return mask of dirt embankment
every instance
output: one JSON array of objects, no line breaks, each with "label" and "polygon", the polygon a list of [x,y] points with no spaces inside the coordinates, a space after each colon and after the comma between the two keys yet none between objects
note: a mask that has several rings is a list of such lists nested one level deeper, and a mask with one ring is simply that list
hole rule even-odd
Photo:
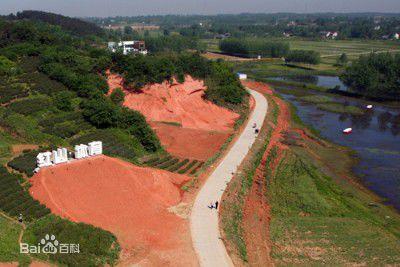
[{"label": "dirt embankment", "polygon": [[121,160],[104,156],[80,160],[43,169],[31,179],[32,186],[29,190],[33,197],[50,208],[53,213],[76,222],[88,223],[109,231],[116,235],[122,249],[120,260],[123,265],[138,263],[142,265],[155,266],[197,266],[196,257],[191,247],[191,242],[187,223],[184,219],[169,210],[180,203],[182,196],[181,185],[189,180],[189,177],[155,169],[139,167]]},{"label": "dirt embankment", "polygon": [[145,86],[138,94],[129,88],[125,87],[123,81],[122,77],[116,74],[108,73],[108,81],[110,89],[110,93],[116,88],[122,88],[126,94],[123,105],[127,107],[138,111],[142,113],[156,132],[162,144],[169,153],[185,158],[191,158],[204,161],[218,151],[221,146],[232,132],[234,124],[239,115],[227,109],[218,106],[204,99],[204,95],[206,88],[203,81],[196,80],[187,75],[184,83],[180,84],[175,81],[171,84],[167,82]]},{"label": "dirt embankment", "polygon": [[[271,131],[268,144],[258,167],[256,168],[252,183],[247,193],[244,197],[244,204],[238,203],[237,194],[236,190],[241,190],[240,186],[241,181],[234,181],[229,187],[224,197],[226,202],[239,205],[243,213],[242,221],[239,221],[242,234],[246,251],[238,247],[240,242],[236,244],[228,244],[229,250],[238,252],[243,255],[245,253],[248,263],[245,265],[256,266],[272,266],[273,262],[270,256],[271,246],[269,239],[269,232],[270,210],[266,196],[267,185],[266,180],[267,171],[273,171],[278,163],[282,153],[287,147],[281,143],[282,137],[289,127],[289,110],[285,103],[280,99],[273,96],[273,92],[268,85],[261,83],[250,81],[246,81],[242,83],[247,87],[255,90],[266,95],[270,95],[274,103],[270,101],[269,106],[268,115],[259,137],[268,138],[268,132]],[[252,163],[247,161],[256,159],[256,151],[252,151],[247,160],[246,166],[241,166],[246,170]],[[275,102],[278,107],[279,113],[275,123],[273,117]],[[235,254],[233,258],[239,266],[243,264]],[[257,149],[262,149],[264,139],[256,145]],[[235,216],[234,213],[228,215],[232,211],[227,211],[224,216]],[[269,160],[271,154],[274,154],[274,160]],[[235,218],[225,217],[229,220],[235,221]],[[240,251],[233,248],[237,247]]]}]

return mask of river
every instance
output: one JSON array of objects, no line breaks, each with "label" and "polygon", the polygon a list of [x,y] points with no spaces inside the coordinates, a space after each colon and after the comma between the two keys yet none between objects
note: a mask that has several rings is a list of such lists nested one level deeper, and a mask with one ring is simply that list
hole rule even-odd
[{"label": "river", "polygon": [[269,77],[268,79],[280,81],[290,81],[297,82],[314,84],[315,85],[332,89],[338,86],[338,89],[343,91],[347,91],[348,87],[336,76],[313,75],[307,75],[305,76],[289,76]]},{"label": "river", "polygon": [[[334,113],[317,109],[315,105],[298,101],[295,96],[287,94],[286,90],[285,93],[281,92],[283,97],[292,103],[297,107],[300,118],[307,124],[312,126],[319,131],[323,137],[337,144],[349,147],[356,151],[360,160],[358,164],[354,167],[354,172],[360,179],[364,185],[384,199],[387,204],[392,205],[398,210],[400,210],[400,108],[389,108],[376,103],[372,103],[375,107],[371,110],[366,110],[365,114],[361,116]],[[364,109],[366,104],[371,104],[364,101],[351,98],[346,98],[337,96],[335,100],[353,105],[358,106]],[[343,135],[342,130],[348,127],[353,127],[353,133],[349,135]]]}]

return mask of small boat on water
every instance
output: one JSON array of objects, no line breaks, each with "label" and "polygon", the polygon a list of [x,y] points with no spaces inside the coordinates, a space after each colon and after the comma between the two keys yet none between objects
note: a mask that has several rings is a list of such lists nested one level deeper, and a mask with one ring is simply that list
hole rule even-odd
[{"label": "small boat on water", "polygon": [[352,132],[352,128],[347,128],[343,130],[343,133],[346,134],[350,134]]},{"label": "small boat on water", "polygon": [[373,105],[367,105],[366,108],[368,109],[372,109],[373,107]]}]

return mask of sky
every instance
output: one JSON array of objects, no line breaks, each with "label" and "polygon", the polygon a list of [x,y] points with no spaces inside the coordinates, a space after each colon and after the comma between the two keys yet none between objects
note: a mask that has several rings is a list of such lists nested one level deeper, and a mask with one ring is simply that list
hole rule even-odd
[{"label": "sky", "polygon": [[86,17],[93,16],[97,17],[118,16],[154,15],[165,14],[217,14],[240,13],[248,12],[251,13],[264,13],[287,12],[305,13],[320,12],[387,12],[400,13],[400,0],[0,0],[0,14],[4,15],[24,10],[42,10],[75,17]]}]

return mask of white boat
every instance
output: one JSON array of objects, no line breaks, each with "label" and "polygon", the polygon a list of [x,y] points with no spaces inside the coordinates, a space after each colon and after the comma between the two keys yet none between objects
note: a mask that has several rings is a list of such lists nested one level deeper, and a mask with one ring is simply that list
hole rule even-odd
[{"label": "white boat", "polygon": [[352,132],[352,128],[347,128],[343,130],[343,133],[346,134],[350,134]]}]

